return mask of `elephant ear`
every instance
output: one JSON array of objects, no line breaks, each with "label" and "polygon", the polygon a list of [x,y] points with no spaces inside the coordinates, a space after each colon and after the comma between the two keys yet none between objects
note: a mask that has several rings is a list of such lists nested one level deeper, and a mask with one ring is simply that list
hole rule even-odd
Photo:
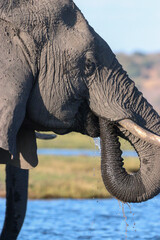
[{"label": "elephant ear", "polygon": [[35,66],[34,51],[30,51],[35,47],[29,37],[19,31],[15,29],[8,23],[2,20],[0,20],[0,79],[0,150],[0,158],[5,157],[6,162],[14,163],[15,166],[26,168],[28,169],[37,165],[36,147],[35,136],[34,131],[22,129],[20,129],[24,120],[26,113],[26,107],[29,96],[34,83],[34,80],[36,75]]}]

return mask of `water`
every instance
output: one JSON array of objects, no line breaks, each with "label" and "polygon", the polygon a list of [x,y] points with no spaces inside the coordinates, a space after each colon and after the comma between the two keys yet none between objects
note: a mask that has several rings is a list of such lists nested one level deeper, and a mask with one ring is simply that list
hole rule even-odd
[{"label": "water", "polygon": [[[96,240],[123,240],[127,239],[132,240],[139,240],[143,239],[156,240],[160,240],[160,196],[158,196],[153,199],[143,203],[139,204],[124,205],[125,216],[123,213],[122,208],[122,203],[119,203],[116,199],[100,200],[62,200],[64,199],[56,200],[28,200],[28,210],[22,231],[18,239],[21,240],[46,240],[50,239],[59,240],[89,240],[87,239]],[[5,200],[0,198],[0,205],[1,209],[0,222],[1,224],[4,217],[4,212]]]},{"label": "water", "polygon": [[[79,155],[88,156],[100,156],[100,151],[98,150],[94,150],[78,149],[38,149],[37,153],[39,154],[37,155],[47,155],[64,156],[81,156]],[[122,156],[125,157],[138,157],[137,153],[134,151],[133,151],[127,150],[129,151],[124,151]]]}]

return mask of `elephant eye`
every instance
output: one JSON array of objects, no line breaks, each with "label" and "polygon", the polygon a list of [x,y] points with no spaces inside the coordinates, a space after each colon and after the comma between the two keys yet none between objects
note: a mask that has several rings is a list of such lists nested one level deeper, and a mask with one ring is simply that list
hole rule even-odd
[{"label": "elephant eye", "polygon": [[94,73],[96,69],[96,65],[95,62],[89,59],[87,59],[85,65],[85,74],[86,76],[90,76]]}]

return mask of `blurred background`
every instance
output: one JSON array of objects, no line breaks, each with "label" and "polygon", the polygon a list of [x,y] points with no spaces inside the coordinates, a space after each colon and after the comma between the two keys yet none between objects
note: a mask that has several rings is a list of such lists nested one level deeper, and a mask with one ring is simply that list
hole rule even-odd
[{"label": "blurred background", "polygon": [[[160,113],[160,34],[159,30],[160,22],[160,16],[159,12],[160,6],[160,1],[156,0],[129,0],[86,0],[75,0],[76,5],[80,8],[85,17],[98,34],[104,38],[118,58],[123,67],[128,73],[131,79],[135,81],[136,85],[156,110]],[[40,163],[35,169],[30,171],[29,190],[29,199],[69,198],[78,199],[84,199],[106,198],[111,197],[104,187],[102,182],[100,170],[100,159],[98,149],[93,139],[76,133],[72,133],[65,136],[58,136],[55,140],[47,141],[38,141],[38,146],[41,151],[39,158]],[[117,202],[109,202],[108,208],[105,202],[96,206],[89,202],[93,209],[98,207],[97,214],[101,211],[102,216],[110,220],[109,226],[115,221],[114,227],[115,232],[110,228],[111,234],[107,235],[104,227],[101,231],[95,216],[91,216],[91,223],[87,226],[91,230],[86,230],[85,226],[86,216],[80,216],[84,221],[84,229],[78,234],[77,229],[74,236],[75,238],[71,237],[74,226],[69,233],[70,238],[60,237],[56,239],[126,239],[127,227],[126,217],[122,213],[119,221],[115,212],[109,214],[106,209],[113,209],[113,206],[118,206]],[[126,210],[130,216],[131,228],[128,239],[160,239],[156,237],[158,233],[158,225],[154,225],[148,226],[148,232],[144,226],[148,223],[148,219],[142,216],[141,210],[138,207],[134,209],[138,217],[136,221],[141,221],[136,233],[133,217],[129,210]],[[129,172],[135,172],[139,167],[139,162],[131,146],[126,142],[121,140],[122,148],[126,154],[125,161],[125,166]],[[5,175],[4,166],[0,166],[0,196],[5,197]],[[66,206],[71,214],[70,208],[72,204],[77,209],[82,208],[85,212],[87,207],[80,201],[78,205],[68,202],[59,202],[59,207]],[[146,206],[145,210],[149,216],[151,208],[156,207],[151,210],[156,212],[159,200],[152,200],[150,204],[140,206]],[[53,149],[59,151],[52,154],[43,151]],[[118,232],[121,237],[117,238],[115,237]],[[90,151],[86,155],[83,150]],[[25,225],[26,233],[29,225]],[[154,233],[152,237],[151,232],[154,227]],[[36,238],[39,239],[49,239],[49,234],[47,238]],[[73,217],[71,224],[76,220]],[[97,230],[97,235],[92,234]],[[22,239],[27,239],[24,234]],[[38,219],[41,216],[37,212]],[[124,217],[123,226],[121,221]],[[70,154],[66,152],[70,149]],[[75,155],[75,151],[79,151]],[[159,224],[157,219],[155,222]]]}]

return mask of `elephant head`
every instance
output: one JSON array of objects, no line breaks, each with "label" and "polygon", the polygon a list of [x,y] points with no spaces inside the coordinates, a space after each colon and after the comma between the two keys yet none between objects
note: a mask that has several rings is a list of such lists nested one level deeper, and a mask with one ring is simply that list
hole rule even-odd
[{"label": "elephant head", "polygon": [[[14,1],[2,1],[0,6],[1,16],[1,22],[0,37],[4,39],[0,49],[2,53],[0,57],[1,71],[1,82],[2,88],[7,81],[7,89],[1,93],[1,103],[0,108],[3,118],[0,127],[1,148],[9,151],[13,158],[12,164],[16,158],[16,137],[21,128],[21,142],[24,135],[22,129],[33,132],[37,130],[51,130],[58,134],[65,134],[72,131],[76,131],[94,137],[101,136],[102,160],[102,176],[106,187],[113,195],[123,201],[134,202],[144,201],[158,194],[160,190],[160,166],[159,161],[160,149],[159,145],[160,125],[160,119],[157,113],[137,89],[132,81],[119,63],[108,45],[94,30],[85,19],[82,13],[71,0],[47,0],[33,1],[26,0]],[[131,142],[138,154],[141,162],[140,170],[135,174],[130,175],[125,170],[122,163],[120,145],[117,139],[119,135]],[[30,164],[26,167],[35,166],[37,162],[32,163],[27,154],[21,154]],[[29,139],[25,146],[36,149]],[[34,138],[33,133],[24,139]],[[19,151],[25,152],[22,145]],[[34,150],[31,158],[36,156]],[[16,160],[14,165],[18,165]],[[7,117],[8,121],[4,123]]]}]

